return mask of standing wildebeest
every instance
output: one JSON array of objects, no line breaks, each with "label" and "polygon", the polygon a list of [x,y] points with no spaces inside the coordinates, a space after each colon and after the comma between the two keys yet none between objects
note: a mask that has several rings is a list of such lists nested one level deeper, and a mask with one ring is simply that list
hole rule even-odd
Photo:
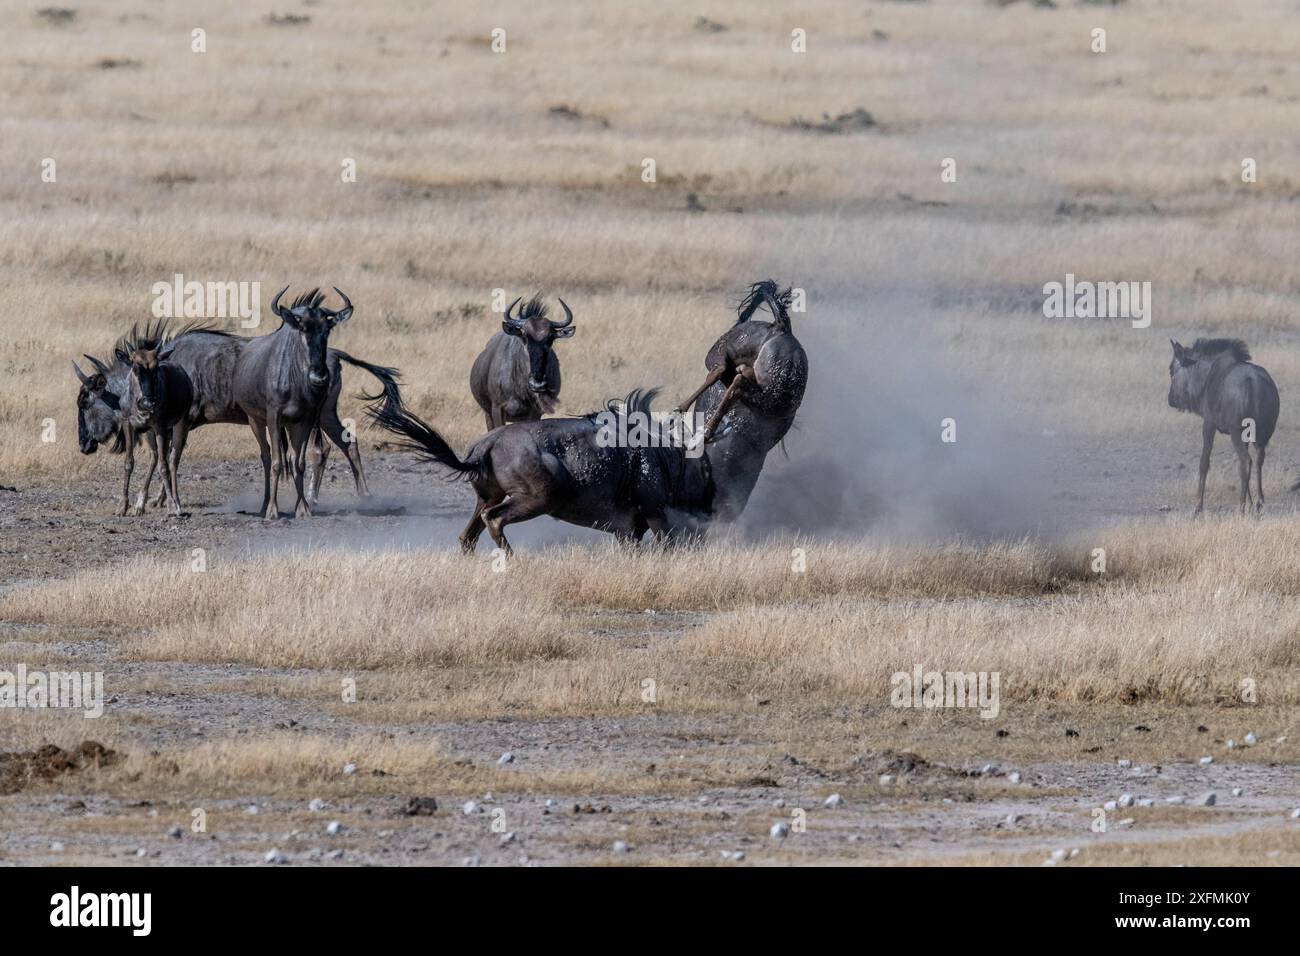
[{"label": "standing wildebeest", "polygon": [[[479,497],[472,518],[459,538],[463,551],[471,553],[484,527],[497,545],[510,555],[511,548],[503,533],[505,526],[545,514],[560,520],[613,533],[622,541],[639,541],[648,529],[668,544],[681,535],[704,531],[712,509],[713,485],[707,457],[692,457],[669,435],[660,435],[655,446],[623,447],[611,442],[613,430],[601,412],[579,418],[558,418],[512,423],[489,432],[475,443],[462,460],[430,425],[388,402],[382,409],[368,409],[370,416],[383,427],[407,439],[401,446],[418,453],[423,460],[437,463],[470,482]],[[615,416],[637,413],[649,420],[653,392],[633,392],[624,403],[610,403],[607,410]]]},{"label": "standing wildebeest", "polygon": [[488,431],[514,421],[534,421],[555,410],[561,386],[559,362],[552,347],[556,339],[574,335],[573,314],[563,299],[559,300],[566,316],[563,322],[550,322],[546,306],[537,295],[521,308],[519,316],[512,318],[511,312],[520,299],[509,306],[502,324],[504,330],[495,334],[473,364],[470,379],[471,393],[484,412]]},{"label": "standing wildebeest", "polygon": [[189,430],[189,412],[194,396],[194,388],[185,370],[169,361],[176,344],[159,335],[135,341],[127,357],[129,365],[123,421],[126,458],[122,501],[120,514],[125,515],[129,505],[129,485],[134,463],[135,433],[143,430],[152,453],[149,469],[137,506],[137,513],[143,513],[155,466],[161,461],[163,485],[170,493],[174,515],[182,514],[173,462],[178,464]]},{"label": "standing wildebeest", "polygon": [[[795,418],[807,385],[808,367],[806,352],[793,334],[789,312],[793,290],[780,291],[773,280],[755,283],[739,305],[736,324],[716,341],[706,356],[707,375],[703,384],[675,409],[682,414],[695,402],[697,413],[706,416],[704,436],[718,491],[715,513],[723,521],[735,520],[743,510],[758,479],[768,452],[783,439]],[[775,320],[770,323],[750,320],[761,305],[766,305]]]},{"label": "standing wildebeest", "polygon": [[[321,306],[324,297],[317,288],[298,297],[290,308],[279,305],[286,286],[272,301],[272,310],[283,322],[275,332],[253,339],[245,347],[234,369],[233,398],[246,416],[260,447],[264,476],[264,495],[261,512],[266,521],[278,518],[278,482],[286,467],[286,450],[279,438],[282,427],[286,430],[292,450],[296,492],[295,515],[310,515],[313,509],[304,491],[305,447],[313,429],[323,424],[322,411],[329,394],[328,340],[330,332],[349,318],[354,310],[347,296],[335,287],[345,306],[339,312]],[[272,445],[275,451],[275,468],[272,474]]]},{"label": "standing wildebeest", "polygon": [[1203,444],[1199,471],[1197,515],[1202,512],[1211,452],[1216,432],[1229,434],[1239,463],[1241,513],[1245,514],[1250,498],[1250,447],[1254,446],[1258,501],[1255,509],[1262,511],[1264,500],[1262,473],[1267,445],[1275,429],[1280,407],[1278,391],[1268,372],[1250,361],[1250,354],[1243,341],[1232,339],[1198,339],[1189,349],[1171,340],[1174,355],[1170,365],[1169,405],[1178,410],[1198,414],[1203,420]]},{"label": "standing wildebeest", "polygon": [[[87,375],[73,362],[80,386],[77,398],[80,451],[92,455],[101,444],[113,440],[112,451],[119,454],[126,449],[122,418],[130,368],[128,357],[136,342],[150,335],[164,335],[173,346],[168,362],[184,369],[194,389],[188,417],[188,430],[215,423],[248,425],[248,418],[233,398],[234,367],[249,339],[206,326],[185,326],[172,333],[162,323],[141,333],[136,329],[119,339],[108,364],[86,354],[97,374]],[[381,381],[384,395],[401,404],[395,369],[376,366],[332,348],[327,359],[332,382],[321,418],[322,429],[348,456],[358,496],[365,498],[369,495],[361,465],[357,441],[347,441],[338,415],[337,400],[342,388],[341,361],[369,371]],[[312,502],[316,502],[328,447],[323,445],[320,430],[315,435],[317,464],[313,475]],[[170,469],[179,481],[180,447],[172,443]],[[156,504],[161,506],[168,494],[166,482]],[[361,394],[362,400],[372,400],[381,396]],[[145,502],[141,497],[135,510],[141,512]],[[288,443],[282,428],[280,442]]]}]

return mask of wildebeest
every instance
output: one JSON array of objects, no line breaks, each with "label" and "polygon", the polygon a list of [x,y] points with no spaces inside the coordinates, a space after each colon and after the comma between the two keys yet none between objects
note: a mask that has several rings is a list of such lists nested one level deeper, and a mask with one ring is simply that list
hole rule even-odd
[{"label": "wildebeest", "polygon": [[[762,470],[768,452],[782,440],[795,420],[807,384],[808,362],[804,349],[793,334],[789,311],[793,295],[791,288],[781,291],[771,279],[753,284],[738,306],[736,324],[716,340],[704,360],[708,373],[702,385],[675,409],[684,414],[694,402],[697,414],[705,417],[704,435],[718,493],[714,511],[721,521],[734,521],[743,510]],[[765,304],[773,316],[773,322],[750,321],[757,310]]]},{"label": "wildebeest", "polygon": [[1245,513],[1250,500],[1251,447],[1255,448],[1255,464],[1258,500],[1255,510],[1262,511],[1264,500],[1262,473],[1267,445],[1275,429],[1280,407],[1279,393],[1271,377],[1262,367],[1253,363],[1245,343],[1236,339],[1199,339],[1189,348],[1171,340],[1173,355],[1170,365],[1169,405],[1178,410],[1198,414],[1202,419],[1203,444],[1199,470],[1197,516],[1203,511],[1205,487],[1216,431],[1229,435],[1238,458],[1239,468],[1241,513]]},{"label": "wildebeest", "polygon": [[571,311],[563,299],[559,300],[567,318],[562,322],[551,322],[540,296],[535,296],[523,305],[518,316],[512,318],[511,312],[521,299],[516,299],[507,309],[501,331],[493,336],[473,364],[470,377],[471,393],[484,412],[488,431],[510,422],[537,420],[555,410],[561,388],[560,365],[553,349],[554,340],[572,336],[576,330]]},{"label": "wildebeest", "polygon": [[155,466],[161,463],[163,485],[170,493],[174,514],[181,515],[178,489],[172,456],[173,447],[177,464],[183,451],[188,431],[189,412],[194,396],[194,389],[189,377],[181,367],[169,362],[176,344],[160,335],[136,341],[127,357],[129,367],[123,422],[126,459],[121,514],[126,514],[129,501],[129,486],[134,463],[135,433],[143,430],[152,453],[149,469],[136,507],[137,513],[143,513]]},{"label": "wildebeest", "polygon": [[[245,345],[252,340],[204,325],[187,325],[172,331],[162,323],[142,330],[135,328],[118,340],[107,363],[86,354],[96,374],[88,375],[72,362],[80,384],[77,397],[79,444],[83,454],[93,454],[101,444],[111,441],[114,454],[126,450],[122,419],[130,366],[127,356],[136,342],[151,336],[166,336],[172,347],[168,362],[184,369],[193,387],[193,398],[187,419],[190,431],[206,424],[224,423],[248,425],[248,418],[233,398],[234,368]],[[321,429],[346,453],[351,467],[358,496],[365,498],[369,495],[361,465],[358,442],[347,441],[336,407],[342,384],[342,361],[370,372],[380,380],[384,395],[401,404],[395,369],[370,364],[336,349],[330,349],[327,360],[332,383],[321,416]],[[314,473],[312,501],[316,501],[328,446],[323,446],[320,430],[314,436],[318,461]],[[172,444],[170,469],[179,482],[180,448]],[[156,504],[161,505],[169,493],[165,484]],[[362,400],[372,400],[382,396],[361,394]],[[280,441],[287,445],[287,438],[282,429]],[[136,511],[142,510],[144,500],[139,501]]]},{"label": "wildebeest", "polygon": [[[704,533],[712,510],[713,483],[706,457],[688,455],[681,443],[670,436],[645,447],[624,447],[611,442],[608,420],[600,412],[579,418],[555,418],[507,424],[481,437],[462,459],[432,427],[406,410],[386,402],[383,408],[370,407],[367,412],[381,426],[407,439],[400,446],[417,453],[422,460],[435,462],[472,485],[478,498],[471,520],[459,538],[463,551],[471,553],[484,527],[498,547],[510,554],[512,550],[503,532],[507,525],[542,515],[613,533],[621,541],[638,543],[648,529],[660,540],[671,543],[683,535]],[[654,390],[633,392],[623,403],[611,402],[606,409],[617,416],[638,413],[650,420]]]},{"label": "wildebeest", "polygon": [[[275,332],[252,339],[245,347],[234,369],[233,398],[245,415],[259,445],[264,474],[264,494],[261,513],[266,520],[278,518],[278,483],[287,466],[286,448],[279,438],[282,427],[286,431],[292,452],[296,497],[294,514],[310,515],[313,509],[304,490],[305,446],[313,430],[321,423],[321,414],[328,397],[331,378],[328,366],[328,339],[331,331],[351,317],[354,308],[347,296],[335,287],[345,307],[337,311],[322,306],[324,296],[316,288],[297,297],[289,308],[279,304],[287,287],[275,295],[270,308],[283,322]],[[272,445],[276,456],[274,474],[272,468]]]}]

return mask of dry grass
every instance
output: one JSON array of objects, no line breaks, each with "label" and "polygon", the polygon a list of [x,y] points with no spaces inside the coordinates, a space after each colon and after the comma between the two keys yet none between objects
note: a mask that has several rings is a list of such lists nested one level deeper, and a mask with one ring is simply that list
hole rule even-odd
[{"label": "dry grass", "polygon": [[0,618],[86,628],[106,619],[118,622],[123,659],[243,663],[268,667],[389,670],[398,677],[383,696],[423,699],[426,682],[479,688],[458,702],[468,717],[494,699],[552,712],[636,710],[641,679],[656,677],[670,709],[730,709],[751,696],[793,701],[886,703],[893,672],[925,669],[1001,672],[1003,701],[1233,703],[1247,677],[1272,704],[1300,699],[1295,634],[1300,627],[1300,534],[1289,521],[1140,524],[1108,532],[1108,573],[1088,576],[1085,544],[1052,552],[1028,543],[922,549],[883,545],[812,545],[806,572],[791,570],[789,542],[712,546],[688,552],[623,555],[613,548],[555,548],[495,573],[490,562],[441,553],[321,551],[257,558],[195,574],[184,564],[145,557],[120,567],[10,591],[0,598]]},{"label": "dry grass", "polygon": [[[471,359],[494,329],[491,290],[561,292],[577,309],[580,334],[564,346],[565,410],[583,412],[639,384],[688,388],[737,288],[766,271],[809,287],[813,303],[846,283],[862,292],[870,319],[898,326],[889,304],[899,291],[925,290],[908,321],[970,376],[1007,377],[1007,401],[1032,397],[1047,421],[1130,438],[1170,423],[1159,401],[1166,335],[1243,331],[1286,390],[1300,367],[1278,343],[1294,334],[1293,205],[1300,181],[1286,174],[1289,136],[1300,117],[1293,17],[1280,0],[1237,14],[1200,0],[1036,11],[966,2],[845,6],[825,0],[790,11],[725,1],[709,11],[725,32],[697,31],[691,5],[454,8],[433,19],[405,6],[315,7],[304,25],[274,26],[253,11],[129,4],[112,14],[86,8],[65,25],[15,10],[9,25],[15,53],[0,60],[8,127],[0,148],[0,275],[7,295],[0,336],[0,473],[47,482],[105,473],[105,463],[76,454],[71,356],[103,351],[129,323],[149,315],[151,285],[178,272],[195,279],[262,281],[265,297],[285,283],[341,285],[359,306],[337,344],[369,359],[402,365],[414,407],[466,444],[482,422],[465,385]],[[1041,285],[1070,271],[1082,277],[1150,279],[1156,285],[1156,326],[1140,334],[1121,324],[1041,322]],[[799,131],[788,121],[867,108],[880,127],[838,136]],[[190,443],[193,456],[254,456],[247,430],[209,428]],[[1110,31],[1110,53],[1088,53],[1088,30],[1100,23]],[[1241,184],[1238,165],[1247,154],[1259,160],[1259,182]],[[209,52],[190,53],[188,36],[197,23],[208,31]],[[1093,415],[1076,400],[1083,391],[1106,402],[1113,414]],[[508,53],[492,54],[487,43],[494,26],[508,29]],[[958,159],[958,184],[939,182],[938,161]],[[789,53],[790,29],[808,30],[808,53]],[[341,158],[357,159],[358,182],[340,183]],[[41,182],[39,159],[57,160],[58,182]],[[658,182],[641,182],[640,161],[657,159]],[[45,418],[57,421],[58,441],[38,440]],[[551,113],[565,103],[587,119]],[[707,211],[687,210],[693,192]]]}]

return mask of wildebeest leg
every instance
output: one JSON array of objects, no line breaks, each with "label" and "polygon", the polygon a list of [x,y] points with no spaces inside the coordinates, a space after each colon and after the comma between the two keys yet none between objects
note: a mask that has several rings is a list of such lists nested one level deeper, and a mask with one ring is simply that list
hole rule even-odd
[{"label": "wildebeest leg", "polygon": [[1238,458],[1240,491],[1240,498],[1239,505],[1241,514],[1245,516],[1250,500],[1250,487],[1251,461],[1248,443],[1244,441],[1238,432],[1234,431],[1231,435],[1234,448]]},{"label": "wildebeest leg", "polygon": [[491,431],[496,427],[494,423],[494,415],[490,410],[485,413],[485,422],[487,431]]},{"label": "wildebeest leg", "polygon": [[745,382],[754,380],[754,373],[752,367],[744,365],[739,365],[736,370],[736,374],[718,405],[706,423],[702,440],[707,443],[712,437],[713,433],[727,411],[734,402],[741,388]]},{"label": "wildebeest leg", "polygon": [[719,365],[709,372],[703,384],[685,400],[674,409],[675,414],[684,414],[699,397],[722,377],[726,370],[726,363]]},{"label": "wildebeest leg", "polygon": [[1211,453],[1215,437],[1216,430],[1213,424],[1207,421],[1203,423],[1203,448],[1199,468],[1198,497],[1198,504],[1193,516],[1202,514],[1204,505],[1204,497],[1206,481],[1209,469]]},{"label": "wildebeest leg", "polygon": [[314,429],[309,440],[309,446],[306,477],[306,486],[308,490],[309,499],[313,505],[317,504],[319,499],[319,490],[327,462],[329,446],[324,442],[323,434],[319,427]]},{"label": "wildebeest leg", "polygon": [[[131,509],[133,515],[141,515],[145,513],[152,478],[158,463],[158,450],[156,437],[152,430],[145,433],[145,439],[151,451],[151,456],[142,491],[138,495],[135,506]],[[166,490],[165,479],[163,485]]]},{"label": "wildebeest leg", "polygon": [[520,522],[546,513],[546,504],[543,498],[512,496],[500,503],[486,509],[482,515],[482,520],[495,544],[509,556],[513,554],[512,549],[502,531],[507,524]]},{"label": "wildebeest leg", "polygon": [[135,432],[128,426],[124,426],[125,449],[124,454],[124,476],[121,505],[118,514],[123,517],[127,514],[129,505],[129,492],[131,476],[134,468],[134,456]]},{"label": "wildebeest leg", "polygon": [[[160,491],[155,503],[155,507],[162,507],[166,502],[170,494],[170,490],[166,481],[162,481]],[[175,445],[173,442],[173,447],[172,456],[173,460],[172,467],[173,473],[177,470],[179,462],[179,457],[175,449]]]},{"label": "wildebeest leg", "polygon": [[504,499],[499,497],[494,500],[479,498],[476,503],[474,512],[469,522],[459,537],[462,550],[464,554],[472,554],[475,549],[476,543],[484,528],[482,517],[484,511],[500,503]]},{"label": "wildebeest leg", "polygon": [[1264,505],[1264,495],[1262,487],[1262,471],[1265,459],[1265,447],[1257,442],[1254,446],[1256,454],[1255,470],[1256,476],[1257,497],[1256,508],[1257,513],[1262,513]]},{"label": "wildebeest leg", "polygon": [[257,421],[250,417],[249,423],[257,440],[259,447],[264,476],[264,495],[259,514],[265,515],[270,497],[270,479],[272,463],[272,457],[270,445],[268,440],[264,421]]},{"label": "wildebeest leg", "polygon": [[176,516],[180,516],[182,512],[179,500],[178,481],[179,463],[187,441],[189,426],[183,419],[173,427],[171,435],[171,449],[169,459],[169,474],[170,494],[173,506],[173,512]]},{"label": "wildebeest leg", "polygon": [[304,481],[306,462],[306,446],[315,427],[310,421],[298,423],[292,427],[290,438],[294,452],[293,472],[296,494],[294,513],[295,517],[308,517],[312,515],[312,508],[306,497]]},{"label": "wildebeest leg", "polygon": [[160,425],[158,439],[160,464],[162,473],[161,479],[165,486],[175,489],[169,462],[171,446],[170,431]]},{"label": "wildebeest leg", "polygon": [[286,441],[282,438],[278,412],[271,412],[267,418],[266,424],[268,436],[273,440],[274,461],[271,468],[270,484],[268,496],[263,513],[263,520],[279,520],[278,501],[278,487],[279,479],[286,467]]},{"label": "wildebeest leg", "polygon": [[[366,499],[371,497],[365,477],[359,452],[359,443],[355,434],[348,441],[345,430],[335,411],[327,408],[321,413],[320,428],[346,456],[352,471],[356,493],[359,498]],[[316,486],[320,486],[318,477]]]}]

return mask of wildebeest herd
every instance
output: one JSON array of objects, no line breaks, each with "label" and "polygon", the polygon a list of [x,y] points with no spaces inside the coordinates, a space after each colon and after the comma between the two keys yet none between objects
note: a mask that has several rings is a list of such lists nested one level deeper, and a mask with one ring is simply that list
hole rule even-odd
[{"label": "wildebeest herd", "polygon": [[[733,521],[744,508],[770,450],[784,438],[798,411],[807,384],[808,360],[790,325],[791,291],[767,280],[753,284],[738,306],[736,322],[707,352],[705,382],[668,417],[678,422],[693,404],[702,426],[693,436],[670,427],[650,408],[656,390],[638,391],[585,417],[551,419],[560,391],[560,364],[551,346],[574,333],[573,313],[561,298],[565,319],[554,323],[540,297],[512,302],[498,332],[472,365],[469,385],[486,418],[488,432],[461,458],[432,427],[405,407],[394,368],[371,364],[329,346],[330,331],[352,317],[353,305],[337,287],[343,308],[329,309],[316,289],[282,306],[283,289],[271,304],[282,325],[267,335],[247,338],[200,324],[170,329],[165,321],[134,328],[117,342],[107,362],[87,354],[93,375],[72,362],[80,383],[77,401],[80,450],[90,455],[103,443],[125,456],[120,514],[145,512],[154,470],[161,465],[163,487],[156,504],[181,515],[178,470],[189,431],[208,423],[247,424],[259,443],[264,478],[261,517],[278,519],[278,480],[292,473],[296,495],[294,515],[311,515],[327,456],[326,436],[347,455],[359,497],[369,497],[357,443],[338,417],[342,362],[363,369],[380,381],[381,392],[361,396],[373,421],[402,438],[400,445],[471,483],[479,500],[459,542],[469,553],[485,528],[497,546],[510,553],[504,526],[542,515],[614,533],[621,541],[639,542],[648,530],[662,543],[703,535],[714,520]],[[606,414],[654,422],[652,440],[612,443],[603,431]],[[145,482],[132,510],[129,492],[138,442],[147,443],[151,456]],[[763,306],[771,312],[772,322],[752,320]]]},{"label": "wildebeest herd", "polygon": [[[639,391],[583,417],[545,418],[556,409],[562,381],[554,343],[575,333],[573,311],[560,299],[564,321],[552,321],[540,297],[511,302],[498,332],[472,364],[469,385],[489,430],[460,457],[434,428],[405,407],[394,368],[372,364],[329,346],[330,332],[354,313],[349,298],[336,288],[343,308],[329,309],[318,289],[299,296],[287,307],[278,293],[270,306],[282,324],[270,334],[248,338],[200,324],[170,329],[164,320],[135,329],[118,340],[107,362],[86,354],[93,375],[72,364],[81,383],[77,400],[80,450],[88,455],[104,444],[125,455],[120,514],[145,512],[154,471],[161,465],[163,486],[156,503],[180,515],[179,468],[189,431],[208,423],[247,424],[255,434],[263,467],[262,518],[278,519],[278,480],[292,473],[296,495],[294,515],[312,515],[328,453],[327,438],[347,456],[359,498],[370,497],[357,444],[338,415],[343,362],[365,370],[380,382],[380,392],[361,395],[371,420],[401,438],[399,446],[467,481],[478,495],[473,515],[458,540],[469,553],[484,530],[508,554],[505,526],[542,515],[612,533],[622,541],[639,543],[648,530],[662,543],[703,535],[714,521],[732,522],[742,513],[770,451],[784,438],[800,408],[807,382],[808,360],[790,325],[791,292],[768,279],[752,285],[737,307],[736,322],[708,349],[704,382],[670,414],[679,420],[693,406],[701,426],[692,437],[669,431],[650,406],[657,390]],[[1201,417],[1204,425],[1196,513],[1201,511],[1215,433],[1229,434],[1239,461],[1241,511],[1251,503],[1252,447],[1258,512],[1264,505],[1262,470],[1281,404],[1276,385],[1239,339],[1198,339],[1190,348],[1173,341],[1168,404]],[[608,414],[659,422],[651,441],[611,442],[603,432]],[[143,487],[132,510],[129,492],[138,442],[147,443],[151,456]],[[752,320],[763,306],[771,313],[771,322]]]}]

